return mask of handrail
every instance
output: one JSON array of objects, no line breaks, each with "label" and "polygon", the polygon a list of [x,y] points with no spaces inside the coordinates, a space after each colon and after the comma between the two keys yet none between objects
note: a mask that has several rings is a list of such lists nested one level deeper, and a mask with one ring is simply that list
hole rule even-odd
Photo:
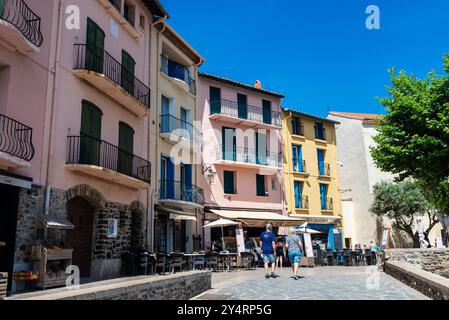
[{"label": "handrail", "polygon": [[41,32],[41,18],[30,9],[26,3],[22,0],[3,0],[4,3],[3,12],[0,12],[0,19],[4,20],[13,25],[19,30],[24,37],[36,46],[39,47],[43,44],[43,36]]},{"label": "handrail", "polygon": [[183,64],[176,63],[181,69],[177,70],[178,74],[175,72],[170,72],[169,65],[169,61],[172,61],[163,55],[161,55],[161,72],[162,72],[168,76],[174,78],[178,79],[186,83],[189,87],[189,92],[194,95],[196,95],[196,82],[191,76],[190,78],[190,73],[187,67],[182,65]]},{"label": "handrail", "polygon": [[137,78],[132,72],[128,70],[119,62],[103,49],[86,45],[87,44],[75,44],[76,58],[74,70],[84,70],[93,71],[104,75],[116,84],[122,87],[127,92],[147,107],[150,108],[150,88]]},{"label": "handrail", "polygon": [[173,180],[159,180],[160,187],[159,192],[159,200],[172,200],[190,202],[202,205],[204,204],[204,193],[203,189],[194,185],[188,185],[184,182]]},{"label": "handrail", "polygon": [[222,144],[216,147],[216,160],[226,160],[235,162],[239,162],[251,164],[255,164],[269,166],[281,167],[282,161],[282,153],[271,152],[267,150],[265,153],[259,154],[256,150],[244,147],[235,147],[230,150],[224,149]]},{"label": "handrail", "polygon": [[160,133],[172,133],[176,135],[184,138],[192,142],[199,143],[201,142],[201,135],[200,131],[195,128],[192,124],[184,120],[182,120],[169,114],[160,116]]},{"label": "handrail", "polygon": [[0,114],[0,151],[11,155],[27,161],[31,161],[35,154],[35,149],[32,140],[32,135],[33,129],[15,120],[4,115]]}]

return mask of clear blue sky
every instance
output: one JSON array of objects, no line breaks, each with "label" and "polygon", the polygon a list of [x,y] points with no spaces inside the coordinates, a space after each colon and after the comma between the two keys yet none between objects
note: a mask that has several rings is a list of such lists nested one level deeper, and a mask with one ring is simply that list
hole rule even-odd
[{"label": "clear blue sky", "polygon": [[[449,51],[449,0],[239,0],[214,1],[210,0],[161,0],[171,16],[168,22],[208,61],[201,67],[202,71],[227,77],[251,84],[257,79],[261,80],[264,88],[283,93],[286,97],[283,104],[289,107],[324,116],[329,111],[383,113],[383,108],[374,98],[386,95],[385,87],[389,82],[388,69],[394,66],[423,78],[431,68],[442,73],[442,55]],[[370,3],[380,7],[381,19],[381,30],[367,30],[365,26],[366,15],[365,10]]]}]

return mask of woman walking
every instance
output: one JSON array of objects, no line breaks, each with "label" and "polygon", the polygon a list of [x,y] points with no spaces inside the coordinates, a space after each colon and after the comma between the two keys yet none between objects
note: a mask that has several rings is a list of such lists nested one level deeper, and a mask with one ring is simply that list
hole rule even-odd
[{"label": "woman walking", "polygon": [[293,276],[291,277],[295,280],[299,280],[298,274],[299,266],[303,253],[303,246],[301,238],[297,233],[298,232],[296,228],[290,228],[290,235],[286,237],[286,242],[285,246],[288,250],[288,255],[292,268]]}]

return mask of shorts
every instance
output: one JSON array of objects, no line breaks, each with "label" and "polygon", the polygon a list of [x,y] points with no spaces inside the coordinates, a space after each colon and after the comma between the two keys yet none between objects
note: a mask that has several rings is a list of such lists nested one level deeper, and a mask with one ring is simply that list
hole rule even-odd
[{"label": "shorts", "polygon": [[289,252],[288,256],[291,264],[299,264],[301,260],[302,256],[302,252],[297,250],[293,251],[289,251]]},{"label": "shorts", "polygon": [[277,248],[276,251],[276,256],[278,257],[282,257],[284,256],[284,252],[283,248]]},{"label": "shorts", "polygon": [[263,254],[264,263],[274,263],[276,262],[276,258],[275,258],[274,254]]}]

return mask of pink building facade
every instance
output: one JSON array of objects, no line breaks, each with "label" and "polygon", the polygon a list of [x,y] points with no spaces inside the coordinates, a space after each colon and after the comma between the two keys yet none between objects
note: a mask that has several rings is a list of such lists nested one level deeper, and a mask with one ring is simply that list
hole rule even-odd
[{"label": "pink building facade", "polygon": [[[207,74],[199,74],[199,112],[201,116],[203,139],[203,175],[199,180],[205,195],[205,214],[206,220],[215,220],[217,216],[228,217],[229,211],[241,211],[243,215],[258,217],[264,212],[283,214],[284,193],[282,179],[281,121],[280,106],[283,96],[273,92],[260,89],[231,80]],[[205,230],[205,244],[206,248],[210,247],[210,230]]]}]

